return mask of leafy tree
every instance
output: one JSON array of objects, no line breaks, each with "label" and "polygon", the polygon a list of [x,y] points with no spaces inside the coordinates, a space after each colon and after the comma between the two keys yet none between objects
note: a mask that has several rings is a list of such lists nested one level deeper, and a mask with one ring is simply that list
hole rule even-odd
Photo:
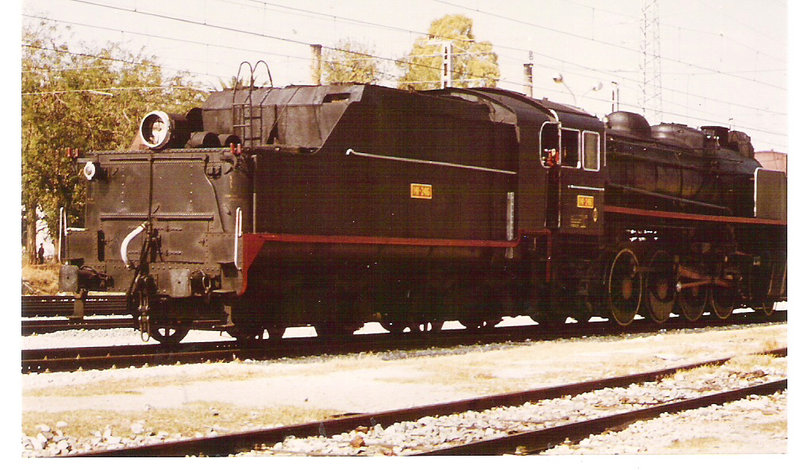
[{"label": "leafy tree", "polygon": [[326,49],[323,55],[322,74],[323,83],[333,84],[350,83],[375,83],[379,77],[378,59],[374,56],[374,52],[367,46],[351,40],[342,40],[337,43],[335,47]]},{"label": "leafy tree", "polygon": [[158,109],[168,112],[184,112],[201,101],[205,96],[181,75],[165,78],[153,58],[123,50],[117,43],[98,48],[82,47],[80,54],[59,40],[60,32],[55,28],[40,25],[23,29],[21,90],[22,94],[21,134],[22,140],[22,200],[26,251],[31,260],[35,251],[36,223],[36,208],[42,211],[51,234],[57,233],[59,207],[66,207],[69,225],[75,225],[81,219],[83,188],[71,158],[67,154],[68,147],[86,150],[123,150],[128,148],[136,135],[140,119],[146,112]]},{"label": "leafy tree", "polygon": [[219,92],[227,89],[241,89],[245,87],[245,83],[243,77],[231,76],[228,82],[220,78],[219,81],[219,86],[216,88]]},{"label": "leafy tree", "polygon": [[399,87],[405,89],[432,89],[440,87],[442,71],[444,44],[449,41],[452,45],[453,56],[452,75],[452,87],[495,87],[500,75],[499,66],[491,42],[476,42],[472,29],[473,25],[472,19],[463,15],[447,15],[432,22],[429,28],[429,36],[415,40],[411,52],[397,63],[404,73],[399,82]]}]

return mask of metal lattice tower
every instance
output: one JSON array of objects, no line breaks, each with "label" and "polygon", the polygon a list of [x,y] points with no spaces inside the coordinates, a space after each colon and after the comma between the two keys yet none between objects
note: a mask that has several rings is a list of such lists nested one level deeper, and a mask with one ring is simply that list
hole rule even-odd
[{"label": "metal lattice tower", "polygon": [[662,119],[663,112],[660,41],[659,10],[658,0],[642,0],[641,31],[641,44],[642,60],[640,64],[640,70],[642,74],[641,91],[641,104],[642,112],[645,116],[649,115],[659,121]]}]

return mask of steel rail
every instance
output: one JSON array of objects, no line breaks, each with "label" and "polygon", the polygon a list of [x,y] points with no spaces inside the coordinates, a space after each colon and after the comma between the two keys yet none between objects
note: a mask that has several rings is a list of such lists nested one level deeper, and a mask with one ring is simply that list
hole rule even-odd
[{"label": "steel rail", "polygon": [[751,395],[767,395],[780,391],[786,390],[788,381],[783,379],[775,381],[734,390],[645,408],[641,409],[534,431],[524,432],[503,437],[487,439],[465,444],[413,454],[417,456],[454,455],[497,455],[513,453],[533,454],[542,452],[569,439],[574,442],[594,434],[598,434],[610,429],[628,425],[634,422],[652,419],[664,413],[672,413],[716,405],[745,398]]},{"label": "steel rail", "polygon": [[132,318],[116,318],[100,319],[84,318],[75,320],[69,319],[24,320],[21,324],[21,332],[23,336],[38,334],[50,333],[60,331],[80,329],[88,330],[103,329],[128,328],[135,328],[136,326]]},{"label": "steel rail", "polygon": [[[38,317],[69,316],[73,314],[75,300],[74,296],[40,295],[22,295],[21,300],[21,313],[23,318]],[[128,315],[125,296],[115,295],[105,295],[103,296],[88,296],[85,300],[85,315]]]},{"label": "steel rail", "polygon": [[240,350],[236,341],[221,341],[219,342],[203,342],[174,345],[148,344],[121,346],[101,346],[73,348],[34,349],[22,351],[22,369],[23,373],[51,371],[74,371],[80,369],[97,369],[128,366],[140,366],[146,364],[174,364],[178,362],[201,362],[235,357],[236,352]]},{"label": "steel rail", "polygon": [[[672,329],[705,328],[723,325],[736,325],[737,321],[719,322],[688,322],[675,318],[662,324],[641,320],[626,327],[621,327],[610,321],[578,324],[564,324],[554,328],[546,328],[538,325],[495,328],[473,332],[466,330],[451,330],[410,334],[375,334],[332,337],[312,337],[286,338],[279,341],[263,341],[248,343],[238,343],[234,340],[209,343],[185,343],[174,345],[149,344],[79,348],[33,349],[22,351],[22,373],[67,371],[149,365],[161,365],[242,359],[268,360],[284,357],[303,357],[318,354],[342,354],[368,351],[379,352],[385,351],[452,347],[494,343],[514,342],[622,334],[649,334]],[[776,313],[769,317],[740,315],[738,324],[759,324],[785,321],[785,316]]]},{"label": "steel rail", "polygon": [[[417,420],[426,416],[454,414],[472,410],[477,411],[503,406],[518,406],[528,402],[555,398],[589,392],[603,388],[628,386],[632,384],[657,380],[683,370],[712,365],[721,365],[733,357],[718,359],[636,374],[511,393],[466,399],[457,401],[375,413],[366,413],[295,425],[209,437],[190,439],[143,446],[91,452],[71,455],[76,457],[139,456],[186,456],[190,455],[223,456],[244,452],[283,441],[288,436],[299,438],[348,432],[361,426],[370,427],[380,424],[385,427],[397,422]],[[753,354],[784,356],[788,353],[787,347]]]}]

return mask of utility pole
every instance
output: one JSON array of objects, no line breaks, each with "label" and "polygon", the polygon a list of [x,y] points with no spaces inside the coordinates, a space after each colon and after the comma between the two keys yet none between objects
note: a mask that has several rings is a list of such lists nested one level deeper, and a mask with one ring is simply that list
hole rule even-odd
[{"label": "utility pole", "polygon": [[662,120],[663,108],[661,68],[659,10],[658,0],[642,0],[641,32],[642,36],[641,43],[642,61],[640,65],[642,76],[642,99],[641,103],[643,115],[649,112],[658,120]]},{"label": "utility pole", "polygon": [[525,79],[527,95],[531,98],[533,98],[533,52],[529,50],[529,61],[523,65],[524,67]]},{"label": "utility pole", "polygon": [[453,82],[453,44],[450,40],[442,43],[443,47],[442,75],[441,80],[441,88],[451,87]]},{"label": "utility pole", "polygon": [[322,45],[318,44],[311,44],[312,59],[311,64],[311,78],[312,84],[317,85],[321,85],[322,69]]}]

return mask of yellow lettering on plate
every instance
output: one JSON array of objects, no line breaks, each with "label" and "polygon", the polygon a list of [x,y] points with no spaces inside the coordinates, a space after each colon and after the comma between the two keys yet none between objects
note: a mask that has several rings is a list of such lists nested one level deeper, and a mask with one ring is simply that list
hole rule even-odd
[{"label": "yellow lettering on plate", "polygon": [[577,207],[579,208],[594,209],[594,196],[577,195]]},{"label": "yellow lettering on plate", "polygon": [[432,199],[432,185],[427,184],[411,183],[410,188],[410,194],[411,198],[424,199]]}]

